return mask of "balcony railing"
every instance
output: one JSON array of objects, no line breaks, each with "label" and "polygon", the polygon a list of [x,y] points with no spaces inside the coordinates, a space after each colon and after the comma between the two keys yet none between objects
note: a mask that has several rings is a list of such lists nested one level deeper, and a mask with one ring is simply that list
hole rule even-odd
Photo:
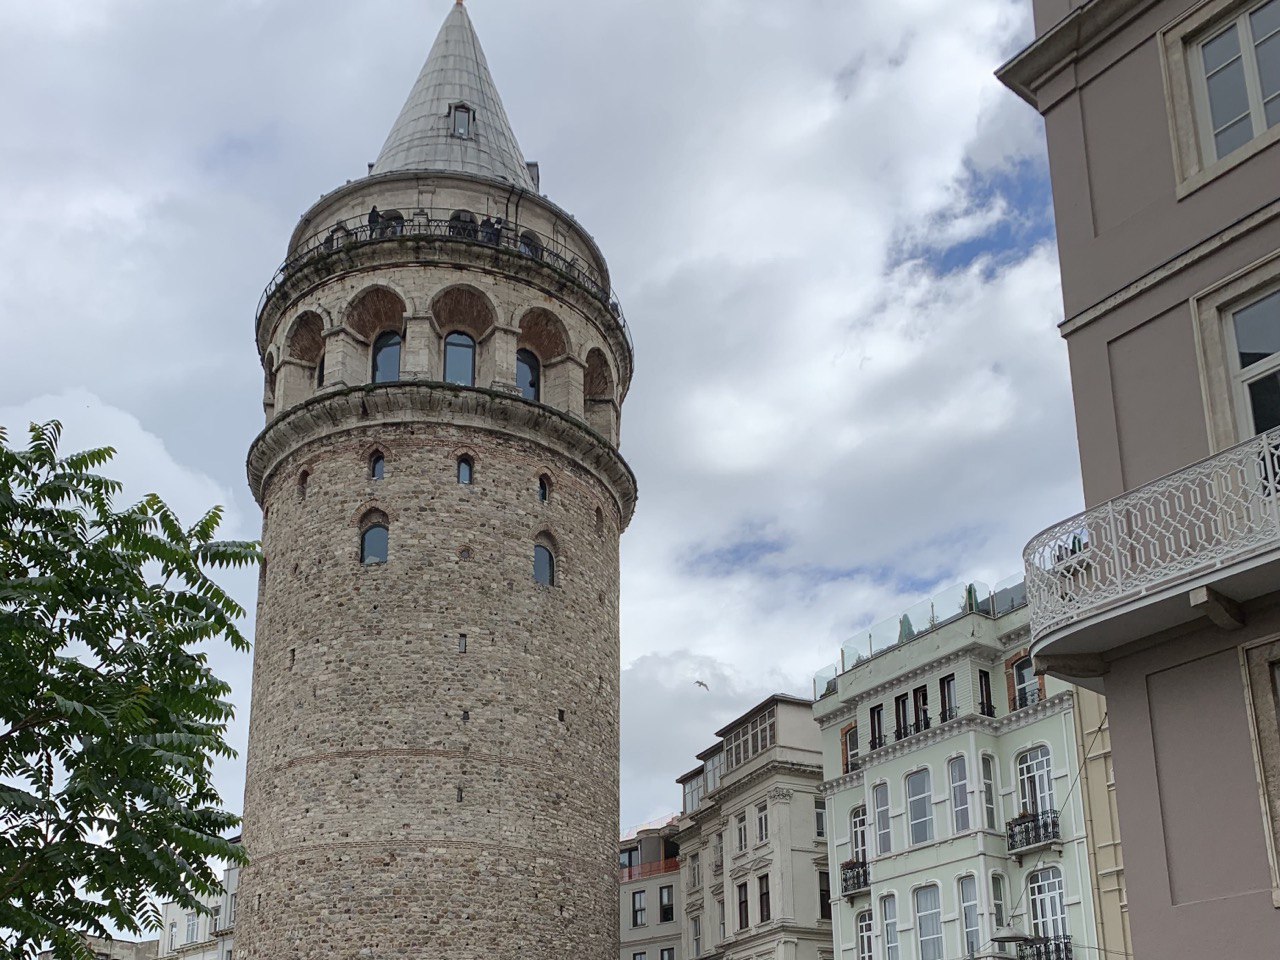
[{"label": "balcony railing", "polygon": [[958,715],[958,708],[951,706],[941,709],[939,716],[939,723],[944,723],[956,719]]},{"label": "balcony railing", "polygon": [[669,858],[663,860],[626,867],[619,867],[619,882],[624,883],[645,878],[679,871],[679,861],[675,858]]},{"label": "balcony railing", "polygon": [[1037,939],[1031,942],[1020,944],[1018,948],[1018,960],[1073,960],[1072,939],[1069,935]]},{"label": "balcony railing", "polygon": [[1280,432],[1277,428],[1051,527],[1030,541],[1024,552],[1033,637],[1036,641],[1062,626],[1209,572],[1280,548]]},{"label": "balcony railing", "polygon": [[487,221],[480,223],[455,220],[451,211],[420,211],[420,215],[405,219],[384,217],[379,223],[371,224],[362,218],[340,221],[301,241],[273,277],[260,298],[257,313],[259,320],[268,301],[293,272],[311,263],[317,263],[341,250],[365,244],[418,237],[499,248],[547,265],[585,289],[605,305],[620,325],[629,345],[633,346],[630,333],[617,298],[599,272],[581,259],[568,247],[521,225]]},{"label": "balcony railing", "polygon": [[1015,852],[1047,845],[1060,840],[1060,823],[1058,811],[1052,810],[1023,815],[1007,822],[1007,841],[1009,852]]},{"label": "balcony railing", "polygon": [[841,886],[842,896],[849,897],[859,892],[868,890],[870,886],[869,865],[865,860],[850,860],[841,864]]},{"label": "balcony railing", "polygon": [[875,750],[884,747],[888,741],[886,735],[882,734],[872,735],[870,739],[870,749]]},{"label": "balcony railing", "polygon": [[994,704],[980,701],[978,711],[983,716],[993,718],[996,716],[996,712]]},{"label": "balcony railing", "polygon": [[1021,709],[1039,703],[1043,698],[1038,687],[1017,691],[1015,700],[1016,704],[1016,709]]}]

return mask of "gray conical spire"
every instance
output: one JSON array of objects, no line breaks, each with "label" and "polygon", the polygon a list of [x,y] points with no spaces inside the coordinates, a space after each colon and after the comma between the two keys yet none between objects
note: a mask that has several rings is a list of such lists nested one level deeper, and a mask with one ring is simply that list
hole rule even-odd
[{"label": "gray conical spire", "polygon": [[[372,172],[376,174],[404,171],[432,170],[456,172],[501,179],[533,191],[535,187],[505,112],[477,36],[464,4],[458,0],[444,23],[416,83],[390,133]],[[473,112],[468,136],[458,136],[454,109],[461,105]]]}]

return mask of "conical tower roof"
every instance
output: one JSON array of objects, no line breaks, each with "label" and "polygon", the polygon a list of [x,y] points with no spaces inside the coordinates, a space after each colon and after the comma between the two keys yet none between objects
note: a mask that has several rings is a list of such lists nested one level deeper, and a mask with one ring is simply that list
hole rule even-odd
[{"label": "conical tower roof", "polygon": [[[533,191],[535,187],[509,122],[481,46],[464,4],[458,0],[445,21],[423,68],[372,170],[374,174],[408,171],[447,171],[501,179]],[[472,118],[467,136],[457,136],[453,111],[460,105],[471,108]]]}]

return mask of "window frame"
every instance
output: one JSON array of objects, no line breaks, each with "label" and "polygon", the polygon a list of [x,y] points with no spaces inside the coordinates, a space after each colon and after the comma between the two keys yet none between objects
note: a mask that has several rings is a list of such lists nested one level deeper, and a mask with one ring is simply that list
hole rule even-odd
[{"label": "window frame", "polygon": [[750,926],[750,917],[749,908],[750,904],[749,887],[745,880],[737,884],[737,930],[747,930]]},{"label": "window frame", "polygon": [[[441,376],[444,383],[463,387],[474,388],[476,384],[478,353],[478,344],[474,336],[463,330],[453,330],[444,336]],[[465,380],[450,379],[449,374],[451,348],[464,349],[469,353],[470,360],[469,364],[470,368],[469,379]],[[460,338],[458,343],[451,343],[455,338]]]},{"label": "window frame", "polygon": [[[389,523],[379,520],[366,524],[360,531],[360,563],[362,567],[380,566],[389,563],[390,546]],[[368,538],[376,530],[381,530],[385,537],[385,548],[380,559],[372,558]]]},{"label": "window frame", "polygon": [[771,918],[771,905],[769,876],[767,872],[757,876],[758,911],[760,923],[768,922]]},{"label": "window frame", "polygon": [[748,849],[749,842],[746,810],[739,812],[735,819],[735,824],[737,833],[736,838],[736,853],[742,853]]},{"label": "window frame", "polygon": [[[947,764],[949,791],[952,809],[952,827],[955,834],[965,833],[972,829],[972,819],[969,798],[969,785],[967,755],[960,754],[949,759]],[[960,771],[957,777],[957,767]]]},{"label": "window frame", "polygon": [[[1267,126],[1257,53],[1258,39],[1253,35],[1252,15],[1276,0],[1253,0],[1239,8],[1237,14],[1216,21],[1186,41],[1197,129],[1202,159],[1207,167],[1220,163],[1246,148],[1273,128]],[[1232,30],[1236,31],[1245,83],[1249,112],[1227,126],[1249,117],[1253,134],[1243,145],[1219,156],[1210,108],[1207,77],[1204,69],[1203,50],[1206,45]],[[1270,33],[1263,41],[1278,35]]]},{"label": "window frame", "polygon": [[[460,139],[470,140],[474,138],[474,126],[476,119],[475,110],[466,103],[458,103],[451,106],[450,113],[450,136]],[[465,116],[465,121],[460,132],[460,118]]]},{"label": "window frame", "polygon": [[984,813],[987,830],[998,830],[1000,824],[998,801],[998,791],[996,783],[996,761],[990,754],[983,753],[981,757],[980,765],[982,781]]},{"label": "window frame", "polygon": [[[915,888],[912,892],[913,915],[917,936],[918,957],[922,960],[941,960],[945,955],[944,933],[942,919],[942,902],[940,886],[934,882]],[[928,955],[925,951],[925,917],[934,917],[933,923],[936,927],[936,933],[932,932],[927,938],[934,947]],[[921,895],[931,891],[936,900],[936,906],[926,911],[921,909]]]},{"label": "window frame", "polygon": [[1177,199],[1182,199],[1280,141],[1280,124],[1273,126],[1224,157],[1211,159],[1204,146],[1205,119],[1201,112],[1202,93],[1197,89],[1204,84],[1200,45],[1216,36],[1230,24],[1264,6],[1266,0],[1202,0],[1158,32],[1158,41],[1174,163]]},{"label": "window frame", "polygon": [[850,858],[856,861],[865,862],[869,861],[867,839],[868,827],[867,810],[865,804],[860,804],[850,809],[849,822],[849,834]]},{"label": "window frame", "polygon": [[[1015,758],[1015,768],[1018,786],[1018,794],[1022,809],[1028,813],[1039,814],[1056,809],[1053,785],[1053,760],[1051,748],[1045,744],[1037,744],[1019,752]],[[1049,800],[1047,806],[1043,803],[1045,799]]]},{"label": "window frame", "polygon": [[826,839],[826,802],[824,797],[815,797],[814,802],[815,824],[815,839]]},{"label": "window frame", "polygon": [[456,463],[456,471],[455,475],[457,484],[461,486],[472,486],[474,483],[474,474],[475,468],[473,458],[468,455],[462,455],[457,458]]},{"label": "window frame", "polygon": [[[541,401],[542,364],[537,355],[526,347],[521,347],[516,352],[516,384],[523,399],[537,403]],[[522,363],[526,370],[530,371],[531,388],[532,396],[528,395],[520,382]]]},{"label": "window frame", "polygon": [[979,916],[979,905],[977,879],[972,873],[959,878],[957,886],[959,909],[959,915],[962,942],[967,954],[971,956],[979,952],[983,944]]},{"label": "window frame", "polygon": [[664,885],[659,887],[659,924],[674,922],[674,885]]},{"label": "window frame", "polygon": [[762,844],[767,843],[769,839],[769,814],[767,801],[756,804],[757,836],[757,843]]},{"label": "window frame", "polygon": [[874,956],[873,949],[873,942],[874,924],[871,910],[863,910],[858,913],[855,919],[855,925],[858,960],[873,960]]},{"label": "window frame", "polygon": [[830,872],[826,870],[818,870],[818,879],[819,919],[829,921],[833,919]]},{"label": "window frame", "polygon": [[885,960],[900,960],[900,943],[897,925],[896,894],[891,893],[880,897],[882,935],[885,953]]},{"label": "window frame", "polygon": [[[872,796],[877,846],[877,854],[883,856],[892,853],[892,820],[890,808],[890,793],[888,781],[882,781],[873,785],[872,790]],[[883,796],[883,805],[879,802]]]},{"label": "window frame", "polygon": [[[402,382],[405,337],[395,330],[383,330],[374,340],[370,350],[370,384],[387,384]],[[380,375],[381,359],[386,351],[392,349],[391,341],[394,341],[394,348],[396,358],[394,376],[390,377]]]},{"label": "window frame", "polygon": [[[927,766],[908,773],[904,778],[904,786],[907,799],[907,827],[908,847],[920,846],[934,842],[936,836],[934,828],[932,788],[931,772]],[[913,796],[911,789],[912,779],[922,775],[924,779],[924,792]],[[924,817],[917,819],[912,809],[912,804],[918,801],[923,801],[926,813]],[[916,824],[927,824],[927,836],[923,839],[916,840]]]},{"label": "window frame", "polygon": [[[990,878],[992,905],[992,925],[993,931],[1006,925],[1007,897],[1008,886],[1003,874],[994,871]],[[997,944],[997,950],[1001,953],[1007,952],[1006,944]]]},{"label": "window frame", "polygon": [[[558,581],[557,558],[554,550],[547,544],[535,542],[533,552],[533,576],[534,582],[542,586],[553,587],[557,585]],[[545,555],[548,572],[546,578],[539,576],[539,560]]]},{"label": "window frame", "polygon": [[[1062,871],[1055,865],[1049,865],[1033,872],[1027,876],[1028,906],[1032,936],[1041,937],[1061,937],[1069,934],[1065,882]],[[1057,909],[1050,913],[1043,912],[1047,905],[1056,905]],[[1043,882],[1036,880],[1044,876]]]},{"label": "window frame", "polygon": [[646,920],[646,889],[632,891],[631,900],[631,927],[635,928],[647,925]]},{"label": "window frame", "polygon": [[692,947],[692,951],[695,958],[701,956],[702,952],[701,914],[693,914],[690,919],[690,927]]},{"label": "window frame", "polygon": [[1254,291],[1252,295],[1230,306],[1223,312],[1224,335],[1231,372],[1231,388],[1238,430],[1237,434],[1242,440],[1257,436],[1261,433],[1256,424],[1249,387],[1252,383],[1280,374],[1280,350],[1246,368],[1241,367],[1235,318],[1239,313],[1272,297],[1280,297],[1280,281]]},{"label": "window frame", "polygon": [[701,886],[701,865],[699,852],[695,851],[690,853],[688,860],[689,870],[689,882],[692,887],[696,888]]}]

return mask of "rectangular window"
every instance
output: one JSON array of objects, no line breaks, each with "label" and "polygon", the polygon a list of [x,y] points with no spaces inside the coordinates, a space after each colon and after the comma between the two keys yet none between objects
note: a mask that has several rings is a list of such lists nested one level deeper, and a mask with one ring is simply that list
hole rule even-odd
[{"label": "rectangular window", "polygon": [[235,921],[237,901],[237,893],[232,893],[229,898],[229,904],[227,918],[228,926],[233,925]]},{"label": "rectangular window", "polygon": [[761,924],[771,919],[770,902],[769,876],[766,874],[758,876],[757,880],[758,886],[759,910],[759,917]]},{"label": "rectangular window", "polygon": [[659,900],[660,912],[659,923],[668,923],[674,921],[674,887],[670,885],[660,887],[659,893],[660,895]]},{"label": "rectangular window", "polygon": [[869,748],[873,750],[878,748],[884,746],[885,742],[883,722],[883,705],[876,705],[870,709],[870,733],[871,737]]},{"label": "rectangular window", "polygon": [[881,911],[883,930],[883,937],[885,948],[885,960],[900,960],[898,935],[896,915],[896,898],[893,894],[881,898]]},{"label": "rectangular window", "polygon": [[819,871],[818,876],[819,915],[822,920],[832,920],[832,913],[830,875],[829,871]]},{"label": "rectangular window", "polygon": [[912,845],[933,841],[933,826],[930,775],[927,768],[910,774],[906,780],[908,803],[909,837]]},{"label": "rectangular window", "polygon": [[169,948],[170,952],[175,951],[177,946],[177,923],[175,921],[170,923],[169,934]]},{"label": "rectangular window", "polygon": [[940,723],[957,717],[956,692],[956,678],[954,674],[942,678],[939,683],[940,701]]},{"label": "rectangular window", "polygon": [[646,907],[645,902],[646,890],[632,891],[632,926],[637,927],[645,925]]},{"label": "rectangular window", "polygon": [[641,952],[637,953],[632,953],[632,960],[646,960],[647,956],[646,952]]},{"label": "rectangular window", "polygon": [[221,929],[220,921],[221,909],[221,904],[213,905],[210,921],[210,929],[211,933]]},{"label": "rectangular window", "polygon": [[662,948],[660,951],[660,960],[675,960],[675,948]]},{"label": "rectangular window", "polygon": [[914,726],[916,732],[929,728],[928,701],[928,686],[920,686],[914,690],[912,699]]},{"label": "rectangular window", "polygon": [[[1238,370],[1235,379],[1242,424],[1247,435],[1255,435],[1280,426],[1280,289],[1232,312],[1231,332],[1233,336],[1233,352]],[[1276,43],[1280,50],[1280,37]]]},{"label": "rectangular window", "polygon": [[971,956],[977,953],[981,946],[981,939],[979,931],[977,887],[977,882],[974,876],[970,875],[961,878],[959,885],[962,927],[966,952]]},{"label": "rectangular window", "polygon": [[1203,147],[1208,163],[1227,156],[1280,123],[1280,0],[1268,0],[1232,20],[1228,25],[1197,44],[1192,59],[1198,112],[1201,120]]},{"label": "rectangular window", "polygon": [[855,724],[845,732],[844,741],[845,756],[844,761],[844,768],[846,772],[859,768],[858,759],[859,753],[857,729]]},{"label": "rectangular window", "polygon": [[994,702],[992,698],[991,679],[990,672],[983,670],[979,670],[979,711],[983,716],[994,717],[995,713]]},{"label": "rectangular window", "polygon": [[736,819],[737,841],[737,851],[742,852],[746,850],[748,846],[747,815],[743,812],[738,814]]},{"label": "rectangular window", "polygon": [[700,855],[696,851],[688,856],[690,886],[696,890],[701,884]]},{"label": "rectangular window", "polygon": [[953,815],[953,831],[957,834],[970,830],[969,800],[967,778],[967,759],[962,755],[951,759],[948,764]]},{"label": "rectangular window", "polygon": [[749,897],[748,886],[745,882],[737,885],[738,927],[739,930],[745,930],[749,925]]},{"label": "rectangular window", "polygon": [[814,802],[815,812],[815,836],[819,839],[825,838],[826,834],[826,808],[825,799],[821,798],[815,798]]},{"label": "rectangular window", "polygon": [[859,806],[850,811],[850,843],[852,860],[867,862],[867,822],[865,806]]},{"label": "rectangular window", "polygon": [[981,760],[983,784],[983,791],[986,825],[989,830],[997,830],[998,815],[996,805],[996,796],[994,766],[994,761],[990,756],[984,755]]},{"label": "rectangular window", "polygon": [[722,869],[724,857],[724,843],[723,832],[719,832],[714,836],[713,847],[713,870]]},{"label": "rectangular window", "polygon": [[727,769],[732,769],[743,764],[761,752],[772,747],[776,741],[776,709],[771,707],[748,723],[731,732],[725,739],[724,753]]},{"label": "rectangular window", "polygon": [[857,952],[858,960],[873,960],[873,920],[870,910],[859,913],[856,919]]},{"label": "rectangular window", "polygon": [[639,851],[636,847],[620,851],[619,856],[619,867],[623,869],[630,868],[639,865],[640,861],[639,856]]},{"label": "rectangular window", "polygon": [[1052,938],[1066,936],[1067,929],[1063,879],[1061,872],[1056,866],[1034,872],[1028,879],[1029,897],[1032,919],[1032,934],[1037,937]]},{"label": "rectangular window", "polygon": [[895,739],[902,739],[910,733],[910,694],[903,694],[896,697],[894,702],[895,710]]},{"label": "rectangular window", "polygon": [[194,912],[190,912],[186,914],[186,943],[192,943],[196,941],[198,934],[198,914]]},{"label": "rectangular window", "polygon": [[892,852],[890,813],[889,808],[889,789],[888,784],[882,782],[874,785],[872,793],[878,854],[882,856]]},{"label": "rectangular window", "polygon": [[[1005,926],[1005,889],[1004,878],[998,874],[994,874],[991,879],[992,888],[993,928],[999,928]],[[1007,945],[1002,943],[995,946],[1000,953],[1007,953]]]},{"label": "rectangular window", "polygon": [[695,915],[691,917],[690,924],[692,947],[692,954],[695,958],[702,955],[702,942],[701,919],[700,915]]},{"label": "rectangular window", "polygon": [[757,815],[757,830],[758,842],[762,843],[767,841],[769,837],[769,830],[768,811],[767,804],[762,803],[758,805],[756,809]]},{"label": "rectangular window", "polygon": [[943,960],[944,955],[940,897],[939,889],[936,885],[918,888],[914,893],[915,909],[915,920],[918,939],[920,960]]},{"label": "rectangular window", "polygon": [[718,923],[719,941],[724,941],[727,935],[726,928],[726,916],[725,903],[723,899],[716,900]]}]

